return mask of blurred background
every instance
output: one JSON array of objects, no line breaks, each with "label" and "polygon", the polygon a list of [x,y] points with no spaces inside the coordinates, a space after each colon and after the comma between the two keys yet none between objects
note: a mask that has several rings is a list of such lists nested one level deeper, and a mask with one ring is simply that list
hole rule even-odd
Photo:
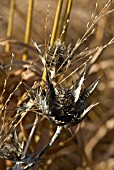
[{"label": "blurred background", "polygon": [[[89,70],[89,74],[86,80],[85,85],[87,86],[93,82],[101,73],[102,77],[96,91],[93,94],[89,102],[99,102],[100,104],[92,110],[81,124],[78,132],[76,127],[71,128],[72,134],[65,128],[55,143],[46,153],[43,160],[39,161],[39,164],[31,168],[34,170],[59,170],[63,169],[70,170],[80,170],[84,169],[99,170],[114,170],[114,43],[103,50]],[[43,67],[38,55],[33,45],[32,39],[38,43],[36,44],[44,44],[46,38],[48,40],[52,31],[58,0],[48,0],[44,1],[34,0],[32,17],[31,22],[31,27],[28,40],[27,41],[25,36],[27,17],[29,2],[29,0],[14,0],[14,14],[11,35],[8,35],[8,25],[11,1],[10,0],[4,1],[0,0],[0,74],[1,78],[0,83],[0,93],[2,93],[3,86],[6,75],[2,68],[9,69],[12,57],[12,52],[14,53],[14,57],[12,66],[4,95],[3,96],[3,101],[5,101],[9,95],[19,82],[25,69],[30,64],[31,60],[33,63],[24,80],[30,86],[36,81],[40,80],[42,76]],[[66,44],[72,43],[72,47],[80,37],[81,38],[85,32],[87,24],[91,17],[92,12],[94,12],[96,4],[96,0],[92,1],[86,0],[74,0],[72,6],[70,17],[70,21],[67,32],[66,39]],[[79,53],[87,47],[91,49],[107,44],[114,36],[114,11],[100,19],[98,23],[95,26],[96,31],[94,33],[88,40],[84,42],[78,50],[77,53]],[[55,130],[55,126],[51,124],[46,118],[40,120],[38,124],[30,145],[28,152],[33,152],[31,151],[39,152],[43,146],[47,143]],[[33,124],[35,116],[32,112],[23,119],[18,128],[18,137],[21,143],[22,138],[26,142],[31,128]],[[9,114],[13,110],[25,90],[22,85],[13,95],[7,109]],[[12,162],[0,159],[0,169],[5,170],[9,167],[13,166]],[[107,2],[107,0],[99,0],[98,7],[96,13],[99,13]],[[45,30],[47,11],[49,3],[50,4],[46,29],[46,36],[45,34]],[[114,9],[114,4],[111,4],[110,10]],[[23,54],[26,54],[27,58],[25,60]],[[79,66],[77,62],[75,66]],[[74,75],[75,80],[77,75]],[[70,68],[73,69],[74,65]]]}]

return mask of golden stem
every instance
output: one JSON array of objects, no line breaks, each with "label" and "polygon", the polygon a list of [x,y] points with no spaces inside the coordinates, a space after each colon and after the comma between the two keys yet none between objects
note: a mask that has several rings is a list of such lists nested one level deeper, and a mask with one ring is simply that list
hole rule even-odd
[{"label": "golden stem", "polygon": [[42,86],[46,85],[45,84],[44,82],[46,81],[46,69],[45,66],[43,70],[42,81]]},{"label": "golden stem", "polygon": [[[32,19],[33,7],[34,0],[29,0],[28,10],[27,19],[26,25],[25,36],[24,41],[27,45],[29,42],[30,35],[31,29],[32,24],[31,26]],[[27,49],[25,49],[25,54],[23,54],[22,59],[22,61],[26,61],[27,59]]]},{"label": "golden stem", "polygon": [[56,34],[58,27],[58,25],[60,17],[62,7],[63,1],[64,0],[59,0],[56,12],[54,23],[53,27],[52,32],[50,43],[51,47],[52,46],[55,40]]},{"label": "golden stem", "polygon": [[62,41],[66,41],[65,40],[66,35],[69,22],[67,24],[67,22],[69,19],[71,11],[72,4],[73,0],[67,0],[67,4],[65,13],[64,17],[63,26],[66,26],[65,31],[62,37]]},{"label": "golden stem", "polygon": [[[13,25],[14,12],[15,4],[15,0],[11,0],[10,6],[10,10],[8,22],[7,33],[7,38],[11,38]],[[8,52],[10,49],[10,47],[8,43],[7,43],[5,47],[5,52]]]},{"label": "golden stem", "polygon": [[67,22],[69,19],[71,11],[72,4],[73,0],[67,0],[65,9],[64,10],[63,18],[61,19],[59,28],[57,34],[56,39],[60,37],[64,26],[65,26],[65,29],[63,34],[62,35],[61,40],[64,41],[65,41],[65,39],[66,35],[69,22]]}]

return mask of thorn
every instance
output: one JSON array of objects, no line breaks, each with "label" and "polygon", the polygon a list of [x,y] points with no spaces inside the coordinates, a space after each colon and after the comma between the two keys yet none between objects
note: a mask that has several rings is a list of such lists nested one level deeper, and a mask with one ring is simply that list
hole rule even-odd
[{"label": "thorn", "polygon": [[101,76],[93,83],[92,83],[86,91],[87,96],[89,96],[94,90],[98,84],[101,77]]},{"label": "thorn", "polygon": [[46,62],[42,54],[41,55],[41,51],[38,46],[36,42],[32,39],[33,44],[37,51],[41,60],[44,65],[45,65]]},{"label": "thorn", "polygon": [[85,64],[84,68],[81,74],[77,80],[75,86],[74,85],[75,91],[74,90],[75,96],[75,101],[76,103],[80,95],[81,89],[81,87],[85,78],[86,73],[86,69],[87,65]]},{"label": "thorn", "polygon": [[84,111],[81,116],[81,120],[84,119],[84,118],[86,115],[91,109],[99,104],[99,102],[95,103],[94,103],[87,107]]}]

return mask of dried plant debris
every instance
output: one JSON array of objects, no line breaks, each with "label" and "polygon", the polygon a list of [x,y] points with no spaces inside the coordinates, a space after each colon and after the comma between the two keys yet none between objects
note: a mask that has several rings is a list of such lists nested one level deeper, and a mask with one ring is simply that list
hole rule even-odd
[{"label": "dried plant debris", "polygon": [[[102,50],[114,42],[114,38],[111,39],[106,45],[98,47],[93,50],[88,50],[87,48],[77,56],[79,57],[86,53],[85,57],[85,61],[77,67],[73,68],[74,70],[70,70],[75,61],[76,57],[76,53],[81,44],[87,40],[89,36],[93,34],[95,25],[99,20],[100,18],[113,11],[108,11],[108,9],[113,2],[114,1],[109,0],[107,3],[98,15],[96,15],[97,3],[96,8],[91,18],[91,22],[87,23],[87,29],[85,33],[82,38],[78,40],[73,48],[70,42],[68,47],[62,39],[62,35],[66,32],[64,27],[60,37],[51,45],[49,41],[45,48],[44,55],[37,43],[33,41],[34,45],[36,48],[39,56],[44,66],[42,80],[34,83],[32,87],[25,83],[22,78],[13,91],[5,101],[3,101],[8,81],[10,78],[10,73],[14,55],[12,55],[12,58],[8,72],[5,70],[2,64],[0,64],[0,70],[5,73],[6,77],[4,81],[3,88],[0,98],[0,121],[1,125],[0,138],[0,158],[7,159],[16,163],[12,170],[17,170],[21,169],[21,165],[22,163],[26,164],[24,170],[28,169],[34,165],[37,161],[41,160],[41,157],[46,151],[54,142],[58,136],[61,132],[64,127],[68,129],[78,124],[85,118],[87,114],[92,108],[98,104],[97,102],[89,105],[88,100],[91,94],[96,88],[99,82],[100,77],[92,83],[89,87],[84,85],[84,82],[88,74],[88,70],[94,61],[94,57],[98,57]],[[45,116],[50,122],[54,124],[57,128],[54,134],[49,142],[41,151],[36,153],[32,151],[32,154],[27,153],[28,148],[37,124],[39,119],[38,118],[39,115]],[[22,141],[20,142],[18,138],[17,127],[24,117],[26,116],[28,112],[36,113],[36,118],[27,141],[25,146]],[[23,83],[26,91],[19,101],[15,108],[12,112],[7,114],[8,110],[8,106],[14,94]],[[72,75],[76,73],[81,68],[83,68],[79,74],[77,79],[75,76],[75,82],[71,83]],[[68,75],[64,74],[68,71]],[[79,58],[81,61],[83,58]],[[68,82],[65,80],[69,80]]]}]

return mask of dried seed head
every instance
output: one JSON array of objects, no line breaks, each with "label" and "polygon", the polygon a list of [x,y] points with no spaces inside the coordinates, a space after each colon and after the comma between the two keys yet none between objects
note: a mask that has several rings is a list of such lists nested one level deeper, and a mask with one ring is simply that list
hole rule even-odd
[{"label": "dried seed head", "polygon": [[[55,75],[57,71],[59,73],[64,70],[64,66],[65,68],[66,66],[72,57],[71,56],[71,49],[70,45],[68,46],[66,46],[64,42],[61,41],[61,39],[57,39],[51,47],[48,43],[46,50],[47,49],[45,56],[41,53],[41,51],[36,43],[37,42],[33,42],[35,47],[36,48],[40,58],[41,58],[42,63],[48,68],[50,76],[52,79]],[[63,64],[62,69],[60,69],[62,64]]]},{"label": "dried seed head", "polygon": [[[46,62],[48,69],[49,67],[50,72],[54,72],[54,74],[61,65],[68,54],[67,55],[67,50],[65,44],[60,42],[62,41],[59,39],[51,46],[48,46],[47,54],[46,58]],[[52,79],[53,75],[51,75],[51,77]]]},{"label": "dried seed head", "polygon": [[10,160],[14,162],[16,161],[20,161],[23,154],[22,150],[18,144],[15,146],[14,144],[10,144],[3,142],[5,143],[0,142],[3,144],[0,144],[0,157],[6,159]]},{"label": "dried seed head", "polygon": [[68,86],[64,86],[60,85],[54,86],[53,81],[52,83],[51,76],[50,78],[47,69],[46,72],[46,78],[45,89],[41,84],[40,89],[41,89],[39,94],[36,95],[37,100],[36,104],[38,109],[39,110],[43,113],[42,114],[46,115],[49,120],[58,126],[68,127],[73,126],[77,124],[82,121],[90,109],[94,107],[95,104],[94,104],[89,107],[87,107],[87,101],[89,96],[95,88],[99,81],[99,79],[94,82],[89,88],[84,90],[82,94],[80,94],[81,92],[81,87],[83,83],[85,77],[86,71],[86,66],[85,66],[83,71],[76,82],[72,87]]},{"label": "dried seed head", "polygon": [[22,156],[23,156],[23,151],[19,142],[18,141],[16,136],[15,133],[11,133],[11,134],[7,136],[5,140],[4,141],[1,137],[0,140],[1,141],[0,144],[1,142],[0,147],[0,157],[6,159],[13,161],[13,162],[20,161]]},{"label": "dried seed head", "polygon": [[68,127],[73,126],[82,121],[90,109],[94,107],[97,104],[93,104],[88,107],[87,106],[87,101],[89,96],[98,84],[99,80],[96,80],[88,89],[82,90],[82,85],[84,81],[86,74],[86,65],[88,64],[85,64],[84,68],[81,74],[74,85],[70,86],[63,86],[60,84],[55,82],[54,84],[54,78],[59,72],[59,74],[68,68],[72,61],[74,53],[74,49],[72,50],[70,45],[66,47],[64,42],[61,42],[61,39],[57,39],[52,46],[48,45],[47,47],[47,51],[44,58],[43,54],[41,59],[46,69],[46,81],[43,85],[41,84],[38,88],[37,92],[32,92],[33,90],[30,91],[34,94],[34,98],[36,106],[40,112],[44,115],[46,115],[49,120],[58,126]]}]

